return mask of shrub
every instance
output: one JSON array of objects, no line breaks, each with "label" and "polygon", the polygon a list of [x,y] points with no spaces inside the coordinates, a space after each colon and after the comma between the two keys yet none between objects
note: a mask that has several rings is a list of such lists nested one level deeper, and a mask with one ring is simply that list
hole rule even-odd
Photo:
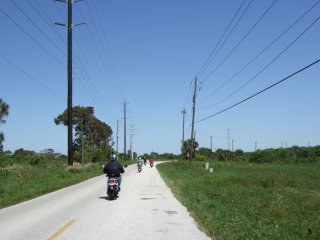
[{"label": "shrub", "polygon": [[68,166],[64,169],[68,172],[73,173],[81,172],[83,170],[83,166],[79,163],[78,162],[74,162],[73,165]]},{"label": "shrub", "polygon": [[36,155],[32,156],[29,162],[29,164],[33,166],[42,168],[46,167],[46,164],[44,156],[40,155]]},{"label": "shrub", "polygon": [[199,161],[204,162],[208,160],[206,156],[199,154],[198,153],[195,157],[195,161]]}]

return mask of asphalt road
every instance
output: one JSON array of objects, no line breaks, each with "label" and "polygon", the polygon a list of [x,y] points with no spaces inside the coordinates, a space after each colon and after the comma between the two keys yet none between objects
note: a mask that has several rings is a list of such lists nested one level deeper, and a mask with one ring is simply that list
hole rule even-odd
[{"label": "asphalt road", "polygon": [[6,240],[69,239],[85,240],[98,239],[137,240],[141,239],[200,240],[210,238],[200,231],[186,209],[173,195],[160,176],[156,167],[144,166],[142,172],[138,173],[136,167],[132,165],[127,168],[122,181],[122,188],[119,199],[112,201],[106,200],[106,176],[100,176],[81,183],[5,209],[0,210],[0,240]]}]

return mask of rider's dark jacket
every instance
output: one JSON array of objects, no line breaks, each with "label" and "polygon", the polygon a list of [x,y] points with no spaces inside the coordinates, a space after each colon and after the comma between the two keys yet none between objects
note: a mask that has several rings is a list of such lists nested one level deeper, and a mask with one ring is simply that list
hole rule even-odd
[{"label": "rider's dark jacket", "polygon": [[121,164],[117,161],[111,161],[106,165],[105,166],[103,170],[103,172],[109,176],[115,177],[119,177],[121,173],[124,173],[124,169]]}]

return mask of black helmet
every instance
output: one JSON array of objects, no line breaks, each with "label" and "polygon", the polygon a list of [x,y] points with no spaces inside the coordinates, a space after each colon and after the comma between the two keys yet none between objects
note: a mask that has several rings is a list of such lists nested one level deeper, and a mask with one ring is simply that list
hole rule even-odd
[{"label": "black helmet", "polygon": [[115,158],[117,158],[114,152],[112,152],[110,156],[111,161],[113,161],[118,160]]}]

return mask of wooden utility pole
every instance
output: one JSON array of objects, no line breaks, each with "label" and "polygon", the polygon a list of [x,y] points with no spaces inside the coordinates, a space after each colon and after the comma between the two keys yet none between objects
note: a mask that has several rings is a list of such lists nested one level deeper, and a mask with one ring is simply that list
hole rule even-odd
[{"label": "wooden utility pole", "polygon": [[184,142],[184,138],[185,140],[184,134],[185,130],[184,132],[185,126],[185,114],[187,113],[185,109],[182,111],[183,116],[183,120],[182,135],[182,145]]},{"label": "wooden utility pole", "polygon": [[124,161],[126,161],[126,154],[127,156],[126,147],[126,101],[124,101]]},{"label": "wooden utility pole", "polygon": [[228,145],[228,150],[230,150],[230,130],[228,127],[227,131]]},{"label": "wooden utility pole", "polygon": [[80,122],[81,126],[81,162],[83,165],[84,161],[84,151],[83,136],[83,119],[81,119],[81,124]]},{"label": "wooden utility pole", "polygon": [[210,136],[211,144],[211,152],[213,150],[212,147],[212,136]]},{"label": "wooden utility pole", "polygon": [[118,155],[118,146],[119,134],[118,136],[119,130],[119,120],[117,120],[117,130],[116,141],[116,145],[117,157]]},{"label": "wooden utility pole", "polygon": [[192,122],[191,139],[191,146],[189,159],[190,161],[191,162],[193,158],[194,142],[195,142],[194,131],[195,114],[196,102],[196,97],[198,84],[198,80],[197,76],[196,76],[194,84],[195,84],[194,87],[193,104],[193,109]]}]

